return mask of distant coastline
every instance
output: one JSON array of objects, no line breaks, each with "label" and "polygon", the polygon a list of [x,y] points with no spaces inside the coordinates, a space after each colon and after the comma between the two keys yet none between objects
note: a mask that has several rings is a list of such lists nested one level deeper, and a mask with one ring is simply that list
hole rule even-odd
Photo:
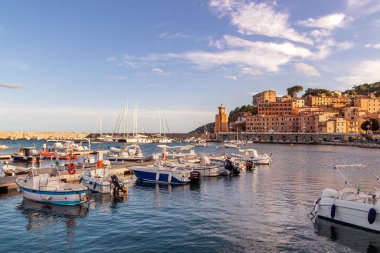
[{"label": "distant coastline", "polygon": [[65,138],[69,139],[84,138],[88,136],[89,135],[88,133],[64,132],[31,132],[1,131],[0,134],[0,139],[32,139],[36,140],[41,139],[60,138],[61,139]]}]

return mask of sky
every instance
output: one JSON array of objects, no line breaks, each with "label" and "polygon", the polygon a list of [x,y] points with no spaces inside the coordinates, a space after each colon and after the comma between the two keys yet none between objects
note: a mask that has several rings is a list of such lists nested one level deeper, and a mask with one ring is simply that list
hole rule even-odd
[{"label": "sky", "polygon": [[[306,88],[327,88],[333,90],[345,90],[355,85],[380,81],[380,0],[280,0],[276,1],[220,0],[112,0],[70,0],[60,1],[38,0],[2,0],[0,11],[0,131],[49,131],[112,132],[116,121],[124,107],[128,104],[128,125],[133,126],[133,115],[136,107],[139,132],[159,132],[159,115],[166,121],[170,132],[188,132],[199,126],[213,121],[219,105],[224,104],[229,111],[238,106],[251,103],[252,94],[268,89],[276,90],[280,95],[286,94],[286,88],[296,85]],[[102,126],[97,123],[101,118]]]}]

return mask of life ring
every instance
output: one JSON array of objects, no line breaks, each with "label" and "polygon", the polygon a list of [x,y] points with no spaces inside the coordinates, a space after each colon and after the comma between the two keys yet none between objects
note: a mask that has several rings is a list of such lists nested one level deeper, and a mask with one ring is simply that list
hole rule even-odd
[{"label": "life ring", "polygon": [[70,163],[68,166],[68,172],[70,175],[74,175],[75,174],[77,170],[77,166],[73,163]]}]

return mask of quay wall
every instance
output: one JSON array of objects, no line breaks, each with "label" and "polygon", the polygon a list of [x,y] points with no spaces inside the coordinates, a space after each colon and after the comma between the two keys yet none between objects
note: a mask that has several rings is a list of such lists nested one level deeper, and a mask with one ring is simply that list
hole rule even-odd
[{"label": "quay wall", "polygon": [[[352,142],[359,139],[367,139],[362,134],[356,133],[260,133],[242,132],[238,134],[235,132],[223,132],[218,134],[216,138],[218,141],[235,140],[251,140],[255,142],[274,142],[279,143],[283,142],[288,143],[307,143],[330,142],[338,141],[345,142]],[[372,135],[371,138],[376,139],[380,138],[380,135]]]}]

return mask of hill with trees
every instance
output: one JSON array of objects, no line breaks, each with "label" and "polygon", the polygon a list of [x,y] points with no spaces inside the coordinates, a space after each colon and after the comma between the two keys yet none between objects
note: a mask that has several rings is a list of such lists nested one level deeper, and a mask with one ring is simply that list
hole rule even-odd
[{"label": "hill with trees", "polygon": [[368,84],[364,84],[355,86],[351,89],[344,91],[344,94],[355,95],[367,95],[373,93],[375,93],[376,97],[380,97],[380,82],[374,82],[376,83]]}]

